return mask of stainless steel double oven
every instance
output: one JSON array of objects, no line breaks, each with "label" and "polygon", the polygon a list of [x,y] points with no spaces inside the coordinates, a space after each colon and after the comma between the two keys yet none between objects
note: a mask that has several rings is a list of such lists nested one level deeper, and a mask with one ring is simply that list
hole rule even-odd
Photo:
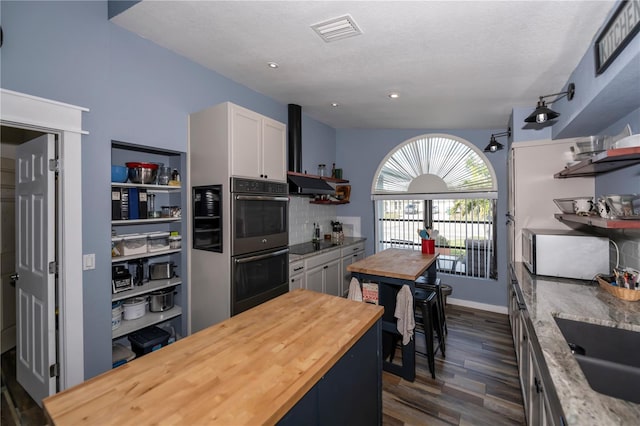
[{"label": "stainless steel double oven", "polygon": [[231,178],[231,316],[236,315],[240,313],[288,291],[288,262],[289,258],[288,239],[288,210],[289,200],[287,183],[237,178]]}]

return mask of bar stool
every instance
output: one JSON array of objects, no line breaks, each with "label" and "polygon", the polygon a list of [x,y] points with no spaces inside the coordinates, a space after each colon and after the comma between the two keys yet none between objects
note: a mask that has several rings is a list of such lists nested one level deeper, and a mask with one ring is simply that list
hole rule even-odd
[{"label": "bar stool", "polygon": [[437,296],[436,292],[418,288],[414,291],[414,302],[417,313],[421,315],[416,315],[416,322],[422,325],[425,337],[426,354],[431,375],[435,380],[435,354],[438,348],[434,347],[434,328],[438,336],[438,345],[444,358],[445,355],[444,348],[444,340],[443,331],[439,317],[437,313]]},{"label": "bar stool", "polygon": [[[417,288],[414,291],[414,314],[416,323],[422,327],[425,337],[426,354],[428,361],[429,368],[433,378],[435,379],[435,354],[439,348],[444,359],[445,351],[444,334],[437,307],[437,295],[436,291]],[[389,362],[393,361],[396,348],[402,337],[396,334],[391,340],[391,346],[389,354],[390,359]],[[434,329],[438,339],[438,345],[434,346]]]},{"label": "bar stool", "polygon": [[[446,322],[445,305],[443,291],[443,287],[446,285],[442,285],[440,280],[441,279],[437,278],[430,283],[427,277],[421,275],[415,282],[416,289],[423,289],[436,292],[437,308],[439,320],[445,334],[449,334],[448,333]],[[444,348],[444,345],[441,346]]]}]

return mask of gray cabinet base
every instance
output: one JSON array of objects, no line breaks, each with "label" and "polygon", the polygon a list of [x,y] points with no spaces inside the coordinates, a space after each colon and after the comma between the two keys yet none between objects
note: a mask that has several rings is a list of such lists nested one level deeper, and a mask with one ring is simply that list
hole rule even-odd
[{"label": "gray cabinet base", "polygon": [[381,320],[378,320],[363,336],[277,424],[282,425],[316,425],[320,426],[329,425],[343,425],[358,426],[382,425],[382,376],[381,335]]}]

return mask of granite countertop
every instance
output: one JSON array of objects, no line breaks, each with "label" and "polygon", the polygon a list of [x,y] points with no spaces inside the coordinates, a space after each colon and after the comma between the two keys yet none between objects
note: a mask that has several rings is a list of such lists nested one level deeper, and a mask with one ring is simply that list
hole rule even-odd
[{"label": "granite countertop", "polygon": [[523,264],[518,262],[514,265],[516,274],[532,324],[543,353],[545,361],[564,412],[565,418],[569,425],[605,425],[636,424],[640,416],[640,405],[615,398],[594,391],[588,383],[578,363],[572,354],[563,335],[555,322],[554,317],[582,321],[640,332],[640,302],[631,302],[618,299],[600,288],[597,283],[548,277],[530,275]]},{"label": "granite countertop", "polygon": [[[334,250],[336,250],[352,245],[362,242],[366,241],[366,238],[362,237],[344,237],[344,243],[335,245],[331,244],[330,240],[324,240],[320,241],[319,247],[314,251],[310,253],[300,254],[296,254],[292,252],[289,253],[289,261],[292,262],[306,259],[306,258]],[[291,251],[296,247],[301,246],[311,245],[311,242],[304,243],[290,246]]]}]

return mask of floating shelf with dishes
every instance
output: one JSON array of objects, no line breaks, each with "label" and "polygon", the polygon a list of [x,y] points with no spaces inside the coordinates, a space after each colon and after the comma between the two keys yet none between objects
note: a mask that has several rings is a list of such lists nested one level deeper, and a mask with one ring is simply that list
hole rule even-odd
[{"label": "floating shelf with dishes", "polygon": [[597,154],[574,165],[568,167],[554,175],[555,178],[565,178],[593,176],[634,165],[640,163],[640,147],[628,147],[608,150]]},{"label": "floating shelf with dishes", "polygon": [[568,222],[586,225],[608,229],[640,229],[640,220],[605,219],[598,216],[585,216],[574,214],[562,213],[558,213],[553,216],[558,220],[564,222]]}]

